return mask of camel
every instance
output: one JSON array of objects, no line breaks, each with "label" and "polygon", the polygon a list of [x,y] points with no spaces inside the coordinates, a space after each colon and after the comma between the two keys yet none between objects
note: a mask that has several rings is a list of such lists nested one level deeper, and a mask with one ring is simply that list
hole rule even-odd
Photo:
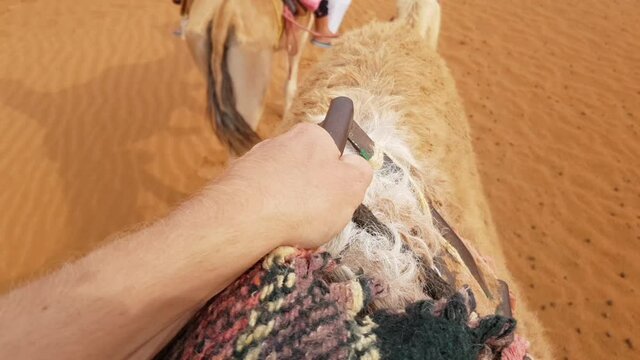
[{"label": "camel", "polygon": [[[321,123],[332,98],[346,96],[354,102],[356,123],[376,142],[369,161],[376,171],[363,203],[370,213],[367,221],[378,221],[385,230],[367,231],[355,219],[322,249],[341,260],[340,280],[356,280],[361,273],[380,280],[387,289],[373,301],[372,308],[402,311],[408,305],[426,299],[435,272],[457,289],[471,289],[479,316],[500,312],[514,315],[518,322],[518,334],[532,343],[527,354],[510,359],[552,358],[549,344],[539,321],[523,299],[517,283],[507,269],[505,256],[483,190],[471,141],[471,129],[447,65],[437,52],[441,13],[438,0],[398,0],[398,14],[392,22],[371,24],[345,34],[324,57],[310,70],[278,132],[283,132],[299,122]],[[463,251],[448,239],[446,232],[454,232],[472,258],[479,276],[475,274]],[[242,143],[251,144],[255,139],[246,136]],[[451,226],[443,231],[442,221]]]},{"label": "camel", "polygon": [[175,0],[181,3],[181,13],[184,19],[188,19],[184,31],[187,43],[198,67],[206,77],[208,89],[209,112],[218,138],[227,144],[234,154],[241,154],[247,151],[251,145],[259,140],[256,130],[263,113],[266,92],[271,79],[271,68],[274,52],[285,48],[288,53],[289,69],[288,78],[285,85],[285,103],[283,113],[287,113],[296,92],[300,60],[309,35],[308,31],[314,20],[314,15],[298,2],[298,13],[295,15],[288,13],[283,0],[260,1],[244,0]]},{"label": "camel", "polygon": [[[494,298],[477,296],[480,313],[493,313],[495,309],[496,279],[505,279],[517,301],[515,316],[519,321],[518,332],[531,342],[531,354],[543,359],[551,358],[550,348],[541,325],[532,310],[526,304],[516,283],[506,267],[506,261],[483,190],[471,141],[471,130],[452,77],[445,63],[436,50],[440,24],[440,6],[437,0],[398,0],[398,16],[390,23],[373,23],[345,34],[307,76],[281,126],[281,132],[302,121],[318,123],[323,119],[331,99],[340,96],[350,97],[355,105],[355,120],[376,143],[372,164],[377,170],[364,202],[379,220],[393,232],[392,242],[360,230],[352,223],[326,247],[354,272],[360,271],[384,279],[389,286],[389,295],[376,306],[401,309],[407,304],[424,296],[422,287],[425,275],[421,273],[421,264],[431,264],[439,254],[454,253],[435,226],[432,214],[421,207],[418,194],[430,199],[473,251],[479,266]],[[476,295],[483,293],[481,287],[459,262],[451,261],[451,265],[463,280],[455,282],[458,288],[471,283]],[[395,172],[380,166],[380,159],[383,152],[403,170]],[[408,246],[412,252],[403,251],[403,246]],[[479,255],[491,256],[490,260]]]}]

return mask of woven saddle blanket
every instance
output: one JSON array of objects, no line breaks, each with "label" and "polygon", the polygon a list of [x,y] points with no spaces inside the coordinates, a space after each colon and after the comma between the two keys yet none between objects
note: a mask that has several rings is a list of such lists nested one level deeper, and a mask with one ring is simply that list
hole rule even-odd
[{"label": "woven saddle blanket", "polygon": [[428,299],[411,304],[402,311],[376,310],[370,306],[383,287],[373,279],[362,276],[349,280],[339,280],[336,271],[341,265],[326,252],[302,250],[284,246],[275,250],[207,303],[157,355],[155,359],[408,359],[456,360],[481,359],[524,359],[526,347],[515,333],[516,323],[514,319],[497,315],[479,317],[475,312],[475,301],[473,293],[469,287],[449,293],[448,297]]}]

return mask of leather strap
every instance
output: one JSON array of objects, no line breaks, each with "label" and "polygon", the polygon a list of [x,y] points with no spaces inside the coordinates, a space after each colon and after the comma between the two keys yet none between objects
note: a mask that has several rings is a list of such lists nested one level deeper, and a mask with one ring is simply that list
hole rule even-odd
[{"label": "leather strap", "polygon": [[506,282],[502,280],[498,280],[499,289],[501,298],[501,302],[497,310],[497,314],[507,317],[513,317],[513,312],[511,306],[511,299],[509,287]]},{"label": "leather strap", "polygon": [[358,124],[354,121],[351,125],[349,133],[349,140],[352,145],[359,153],[362,157],[368,160],[374,155],[375,145],[371,138],[366,134]]},{"label": "leather strap", "polygon": [[456,249],[462,260],[478,283],[484,292],[488,299],[492,299],[492,295],[480,270],[471,252],[463,241],[435,208],[431,203],[430,205],[430,210],[436,227],[437,227],[441,234],[450,245]]},{"label": "leather strap", "polygon": [[[321,125],[331,135],[342,154],[348,140],[360,154],[364,158],[368,160],[373,156],[375,149],[375,143],[353,119],[353,102],[349,98],[339,97],[332,100],[327,115]],[[470,250],[449,224],[437,210],[430,201],[429,207],[435,225],[445,239],[458,253],[463,262],[489,299],[494,298]],[[370,227],[369,230],[385,234],[385,227],[367,207],[361,206],[356,213],[357,224],[364,228]],[[505,309],[505,295],[502,289],[502,311],[510,313],[510,307]],[[389,157],[385,156],[385,165],[399,167]],[[371,220],[366,222],[361,221],[361,217]],[[504,290],[506,283],[501,282],[501,286]],[[507,288],[507,307],[508,305],[508,285]]]},{"label": "leather strap", "polygon": [[353,123],[354,107],[352,100],[346,97],[337,97],[331,101],[329,108],[324,120],[320,125],[322,127],[330,134],[339,150],[341,155],[344,152],[349,134],[350,129]]}]

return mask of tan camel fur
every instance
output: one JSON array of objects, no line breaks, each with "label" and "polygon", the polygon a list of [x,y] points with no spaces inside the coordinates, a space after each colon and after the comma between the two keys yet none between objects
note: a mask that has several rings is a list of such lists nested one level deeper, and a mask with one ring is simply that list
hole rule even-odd
[{"label": "tan camel fur", "polygon": [[[355,272],[360,269],[386,281],[390,291],[376,306],[398,308],[423,296],[420,286],[425,274],[420,273],[420,264],[431,266],[434,256],[455,254],[431,223],[431,215],[420,207],[412,180],[419,183],[427,197],[433,200],[454,229],[480,254],[475,256],[491,289],[493,299],[484,296],[478,284],[460,261],[447,262],[459,276],[455,285],[471,284],[479,303],[478,308],[481,315],[494,312],[497,298],[496,279],[506,280],[517,301],[514,315],[519,322],[518,333],[531,340],[531,354],[539,358],[551,359],[550,350],[541,326],[534,313],[525,303],[516,283],[506,267],[506,262],[483,190],[471,142],[470,127],[451,75],[444,61],[435,50],[440,22],[440,7],[436,0],[399,0],[397,20],[391,23],[374,23],[344,35],[310,72],[302,85],[290,111],[282,124],[282,132],[301,120],[317,123],[322,120],[331,99],[338,96],[349,96],[355,103],[355,119],[376,142],[376,152],[389,154],[403,169],[401,174],[377,170],[364,202],[395,235],[392,243],[361,231],[351,224],[326,247],[329,251],[342,257],[343,263]],[[400,249],[401,242],[412,250],[413,257]]]},{"label": "tan camel fur", "polygon": [[[284,6],[282,0],[192,0],[182,7],[188,18],[185,34],[189,48],[198,66],[207,78],[209,103],[212,121],[218,137],[228,145],[234,153],[242,153],[249,149],[259,138],[255,131],[261,118],[264,107],[265,95],[271,79],[271,68],[274,52],[286,46],[292,46],[298,51],[289,53],[289,74],[285,89],[285,114],[289,107],[296,92],[299,64],[302,53],[308,39],[308,33],[300,30],[295,31],[295,38],[287,38],[284,28],[283,16]],[[308,28],[313,23],[313,14],[302,15],[298,20],[304,22]]]}]

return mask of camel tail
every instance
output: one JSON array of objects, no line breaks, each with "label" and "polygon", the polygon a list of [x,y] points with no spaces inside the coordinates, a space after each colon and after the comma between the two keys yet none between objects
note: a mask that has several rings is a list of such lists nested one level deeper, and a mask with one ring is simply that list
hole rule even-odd
[{"label": "camel tail", "polygon": [[435,50],[437,47],[440,29],[441,15],[441,9],[439,0],[397,0],[398,16],[397,21],[405,22],[427,40],[428,44]]},{"label": "camel tail", "polygon": [[208,37],[206,53],[209,62],[206,70],[208,91],[208,105],[213,127],[219,140],[225,144],[236,154],[243,154],[260,141],[260,137],[249,125],[237,109],[231,76],[228,69],[227,58],[227,52],[234,29],[229,25],[229,21],[222,15],[222,24],[213,28],[213,21],[207,31]]}]

